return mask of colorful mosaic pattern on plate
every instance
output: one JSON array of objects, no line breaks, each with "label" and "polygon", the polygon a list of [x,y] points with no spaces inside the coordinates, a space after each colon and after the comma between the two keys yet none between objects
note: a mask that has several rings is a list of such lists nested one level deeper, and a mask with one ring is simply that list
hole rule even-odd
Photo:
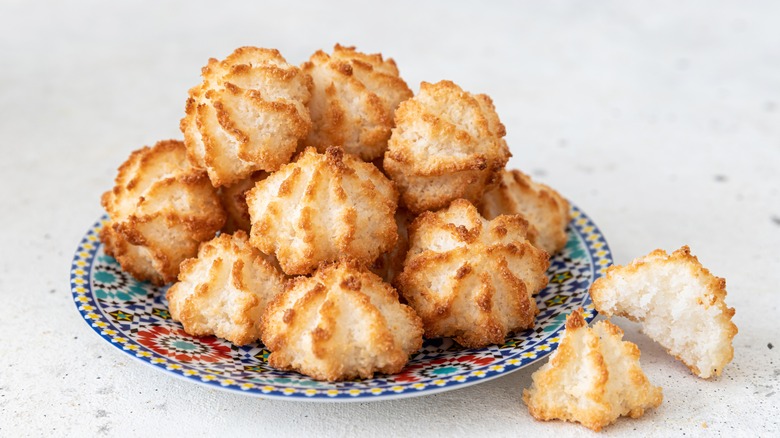
[{"label": "colorful mosaic pattern on plate", "polygon": [[262,397],[302,400],[367,401],[429,394],[479,383],[519,369],[543,358],[556,349],[562,335],[566,315],[578,306],[584,308],[586,320],[591,321],[596,314],[588,292],[589,287],[612,263],[610,251],[604,237],[592,221],[576,207],[572,207],[573,218],[568,230],[569,239],[564,251],[552,258],[548,273],[551,283],[536,297],[540,312],[534,329],[508,336],[503,344],[480,349],[464,349],[449,339],[425,340],[422,349],[412,356],[406,368],[396,375],[378,375],[373,378],[346,382],[319,382],[297,373],[277,370],[267,364],[268,352],[261,343],[238,347],[227,341],[213,337],[193,337],[183,331],[181,325],[171,319],[165,297],[165,288],[138,281],[123,271],[116,261],[105,254],[98,235],[107,219],[103,218],[90,228],[75,253],[71,270],[71,290],[78,309],[85,321],[103,338],[122,351],[154,367],[210,386]]}]

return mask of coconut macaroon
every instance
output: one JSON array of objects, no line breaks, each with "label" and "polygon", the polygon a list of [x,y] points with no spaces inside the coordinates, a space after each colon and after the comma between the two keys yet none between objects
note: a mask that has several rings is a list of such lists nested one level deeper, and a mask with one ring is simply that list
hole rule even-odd
[{"label": "coconut macaroon", "polygon": [[249,245],[246,233],[238,230],[234,235],[223,234],[201,245],[197,257],[186,260],[182,263],[178,281],[166,293],[172,318],[181,322],[186,332],[194,336],[216,335],[238,345],[244,345],[255,341],[260,338],[262,315],[270,301],[284,290],[285,276],[268,260],[266,255]]},{"label": "coconut macaroon", "polygon": [[219,191],[219,195],[223,206],[227,214],[227,219],[222,231],[228,233],[232,233],[238,230],[249,232],[251,227],[250,217],[246,200],[246,192],[255,186],[256,182],[265,179],[269,173],[262,171],[257,171],[249,177],[229,186],[221,187]]},{"label": "coconut macaroon", "polygon": [[307,104],[310,98],[312,85],[311,78],[295,66],[288,64],[277,50],[241,46],[221,62],[212,58],[202,70],[203,82],[189,91],[185,115],[180,124],[191,161],[207,171],[214,186],[230,185],[248,177],[257,170],[274,171],[290,161],[299,141],[307,135],[311,126]]},{"label": "coconut macaroon", "polygon": [[615,315],[622,316],[641,323],[643,332],[688,366],[693,373],[705,379],[720,375],[723,369],[733,358],[732,339],[739,331],[732,321],[735,310],[725,305],[725,279],[714,276],[692,255],[688,246],[684,246],[670,255],[659,249],[635,260],[626,266],[613,266],[608,269],[606,275],[594,282],[589,291],[598,311],[608,316]]},{"label": "coconut macaroon", "polygon": [[547,363],[537,370],[532,376],[532,387],[523,391],[523,398],[532,416],[539,420],[561,420],[578,422],[595,431],[615,422],[620,416],[641,417],[646,409],[658,407],[662,401],[662,389],[651,384],[642,370],[639,362],[640,352],[636,345],[622,340],[623,331],[608,321],[599,321],[592,328],[588,327],[580,308],[567,317],[564,336],[560,344]]},{"label": "coconut macaroon", "polygon": [[374,166],[344,152],[339,147],[331,147],[322,155],[313,148],[307,148],[298,159],[259,182],[246,195],[251,221],[251,243],[264,252],[275,255],[284,271],[290,275],[308,274],[322,262],[335,261],[342,257],[351,257],[363,263],[371,263],[381,254],[394,247],[397,237],[397,226],[394,218],[398,195],[391,182]]},{"label": "coconut macaroon", "polygon": [[398,239],[394,247],[389,251],[381,255],[370,265],[370,269],[389,283],[395,286],[397,277],[403,269],[403,265],[409,248],[409,244],[408,229],[415,217],[406,209],[399,207],[395,215],[398,233]]},{"label": "coconut macaroon", "polygon": [[487,219],[492,219],[502,214],[522,214],[538,232],[538,238],[534,243],[552,255],[563,249],[568,241],[566,228],[570,220],[570,206],[567,200],[547,185],[533,181],[529,176],[518,170],[503,170],[497,186],[487,191],[483,197],[479,212]]},{"label": "coconut macaroon", "polygon": [[336,44],[331,55],[319,50],[300,69],[312,76],[314,87],[308,106],[312,121],[312,128],[304,143],[308,146],[313,146],[323,153],[331,145],[339,145],[347,152],[358,156],[365,161],[371,161],[382,156],[387,148],[387,142],[390,136],[395,110],[401,102],[411,97],[412,93],[407,85],[399,76],[398,68],[392,59],[383,59],[382,54],[366,54],[356,51],[354,47],[344,47]]},{"label": "coconut macaroon", "polygon": [[159,142],[154,146],[135,150],[119,168],[114,188],[102,195],[101,203],[111,217],[100,233],[106,253],[116,258],[124,270],[140,281],[148,280],[158,286],[176,280],[180,262],[196,255],[199,243],[212,238],[225,222],[225,214],[216,192],[204,171],[196,169],[187,161],[185,147],[181,141],[168,140]]},{"label": "coconut macaroon", "polygon": [[427,338],[452,337],[463,346],[475,348],[503,342],[506,335],[512,332],[533,327],[538,310],[533,295],[545,287],[548,281],[546,270],[549,265],[548,254],[532,245],[527,239],[529,224],[520,216],[500,216],[489,222],[481,217],[474,206],[464,199],[453,201],[449,208],[435,212],[425,212],[412,223],[410,230],[410,249],[398,280],[399,288],[405,299],[422,318]]},{"label": "coconut macaroon", "polygon": [[402,203],[415,213],[446,207],[453,199],[464,198],[475,204],[479,203],[486,189],[494,184],[511,155],[504,139],[505,129],[498,117],[491,99],[483,94],[473,94],[466,92],[450,81],[442,81],[435,84],[423,82],[417,95],[401,104],[395,114],[395,127],[389,141],[383,164],[385,170],[399,187]]},{"label": "coconut macaroon", "polygon": [[262,340],[272,353],[268,359],[270,365],[280,369],[295,370],[319,380],[335,381],[356,378],[371,378],[374,373],[397,373],[404,367],[410,355],[421,347],[423,330],[420,319],[411,308],[400,303],[396,291],[360,263],[353,261],[342,261],[321,267],[310,277],[298,277],[289,283],[287,289],[272,302],[264,314]]}]

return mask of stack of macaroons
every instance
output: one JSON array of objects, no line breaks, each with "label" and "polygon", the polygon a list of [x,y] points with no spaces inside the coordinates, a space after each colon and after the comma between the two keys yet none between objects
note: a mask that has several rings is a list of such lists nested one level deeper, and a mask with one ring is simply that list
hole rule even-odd
[{"label": "stack of macaroons", "polygon": [[190,90],[180,126],[185,142],[169,141],[135,152],[120,168],[115,187],[102,201],[112,218],[101,236],[108,252],[134,277],[162,284],[177,280],[167,294],[172,315],[192,336],[214,334],[239,345],[262,340],[271,351],[271,364],[329,381],[399,372],[426,337],[450,336],[463,345],[476,348],[502,342],[507,334],[534,326],[537,309],[534,295],[547,284],[548,253],[563,248],[569,216],[567,201],[548,187],[534,183],[523,174],[504,170],[510,155],[504,128],[488,95],[470,93],[451,82],[423,83],[414,97],[392,59],[336,45],[331,55],[319,50],[299,67],[288,63],[277,50],[241,47],[223,60],[210,59],[202,71],[203,82]]}]

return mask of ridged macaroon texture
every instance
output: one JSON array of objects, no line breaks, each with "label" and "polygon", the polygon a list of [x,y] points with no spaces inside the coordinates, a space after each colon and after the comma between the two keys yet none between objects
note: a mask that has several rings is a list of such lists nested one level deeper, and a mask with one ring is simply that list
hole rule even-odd
[{"label": "ridged macaroon texture", "polygon": [[232,233],[238,230],[242,230],[249,233],[251,226],[251,222],[246,199],[246,192],[254,187],[257,182],[266,178],[269,174],[263,171],[259,171],[254,173],[249,177],[229,186],[224,186],[219,189],[219,195],[223,206],[227,214],[227,219],[222,231],[228,233]]},{"label": "ridged macaroon texture", "polygon": [[523,398],[532,416],[539,420],[555,420],[576,421],[595,431],[615,422],[621,416],[637,418],[643,415],[645,410],[658,407],[663,400],[662,389],[651,384],[640,366],[640,351],[636,345],[622,340],[623,331],[608,321],[599,321],[591,329],[587,325],[579,308],[567,317],[565,332],[559,346],[547,362],[532,375],[532,387],[523,391]]},{"label": "ridged macaroon texture", "polygon": [[410,229],[410,249],[398,280],[399,288],[406,300],[423,319],[426,338],[451,337],[465,347],[478,348],[503,342],[506,335],[512,332],[533,327],[538,310],[533,295],[545,287],[548,281],[546,274],[549,262],[547,253],[533,246],[527,239],[529,224],[521,216],[501,216],[487,222],[468,201],[459,198],[446,209],[435,212],[425,212],[414,221]]},{"label": "ridged macaroon texture", "polygon": [[205,172],[195,168],[187,161],[185,147],[181,141],[168,140],[134,151],[119,168],[114,188],[102,196],[102,204],[110,216],[100,235],[107,254],[115,257],[125,271],[142,281],[147,280],[158,285],[176,280],[181,261],[196,255],[199,243],[212,238],[225,222],[225,214],[218,197]]},{"label": "ridged macaroon texture", "polygon": [[615,315],[622,316],[641,323],[642,331],[666,349],[672,355],[686,364],[693,373],[705,379],[721,375],[724,366],[732,360],[734,351],[732,341],[738,330],[732,320],[735,310],[726,305],[725,279],[717,277],[701,265],[698,259],[692,255],[688,246],[684,246],[670,255],[659,249],[624,266],[613,266],[591,286],[590,292],[597,310],[607,316]]},{"label": "ridged macaroon texture", "polygon": [[366,163],[336,147],[330,147],[321,155],[313,148],[307,148],[296,162],[287,165],[256,185],[246,196],[251,220],[251,243],[264,252],[275,255],[285,272],[290,275],[303,275],[312,271],[322,262],[335,261],[342,257],[351,257],[363,263],[371,263],[381,254],[394,247],[397,237],[397,227],[394,216],[397,206],[397,193],[392,183],[372,164]]},{"label": "ridged macaroon texture", "polygon": [[182,323],[185,331],[192,336],[214,335],[228,340],[237,345],[243,345],[259,340],[263,312],[271,301],[284,290],[285,277],[264,254],[250,245],[245,231],[237,231],[234,235],[223,234],[201,245],[197,257],[186,260],[182,263],[178,281],[166,293],[172,318]]},{"label": "ridged macaroon texture", "polygon": [[311,78],[297,67],[287,63],[277,50],[241,46],[221,62],[212,58],[202,70],[203,82],[190,90],[183,119],[180,124],[191,161],[206,170],[214,186],[230,185],[248,177],[257,170],[274,171],[290,161],[299,141],[307,135],[311,126],[307,104],[310,98],[312,85]]},{"label": "ridged macaroon texture", "polygon": [[400,76],[395,62],[389,58],[385,60],[381,54],[366,54],[356,51],[354,47],[344,47],[336,44],[331,55],[319,50],[300,69],[312,76],[314,86],[311,99],[308,104],[312,121],[312,128],[304,143],[308,146],[313,146],[323,153],[331,145],[339,145],[347,152],[358,156],[365,161],[371,161],[384,155],[394,122],[394,113],[399,104],[412,96],[412,92]]},{"label": "ridged macaroon texture", "polygon": [[389,141],[383,164],[385,170],[399,187],[402,203],[414,213],[446,207],[453,199],[464,198],[475,204],[479,203],[486,189],[494,185],[511,155],[503,138],[506,132],[496,113],[492,100],[487,95],[468,93],[450,81],[442,81],[435,84],[423,82],[417,95],[401,104],[395,114],[395,127]]},{"label": "ridged macaroon texture", "polygon": [[503,170],[498,185],[486,192],[482,199],[480,212],[486,219],[492,219],[502,214],[522,214],[539,233],[535,244],[550,254],[555,254],[564,248],[568,239],[566,229],[570,219],[570,206],[567,200],[556,191],[547,185],[533,181],[529,176],[518,170]]},{"label": "ridged macaroon texture", "polygon": [[397,225],[398,235],[398,240],[392,249],[379,256],[370,266],[371,270],[393,286],[397,286],[397,277],[402,272],[404,263],[409,247],[409,242],[408,229],[416,216],[400,206],[396,212],[395,217]]},{"label": "ridged macaroon texture", "polygon": [[285,292],[274,300],[264,315],[262,340],[271,352],[268,363],[277,368],[295,370],[319,380],[335,381],[356,378],[371,378],[374,373],[396,374],[405,366],[410,355],[422,346],[422,327],[419,318],[411,308],[400,303],[396,291],[361,264],[353,261],[343,261],[321,267],[310,277],[298,277],[289,283]]}]

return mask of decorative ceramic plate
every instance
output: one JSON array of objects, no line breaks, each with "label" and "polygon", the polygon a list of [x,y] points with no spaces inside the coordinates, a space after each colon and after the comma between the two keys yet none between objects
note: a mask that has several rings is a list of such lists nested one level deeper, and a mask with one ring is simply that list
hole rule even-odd
[{"label": "decorative ceramic plate", "polygon": [[402,371],[394,375],[378,375],[371,379],[332,383],[317,381],[297,373],[277,370],[267,365],[268,350],[260,343],[239,347],[216,337],[193,337],[184,332],[181,325],[170,318],[164,288],[138,281],[123,271],[116,261],[105,254],[98,235],[108,218],[102,218],[87,231],[74,256],[70,277],[72,294],[80,314],[101,337],[125,353],[164,372],[213,387],[255,396],[293,400],[367,401],[423,395],[455,389],[486,381],[517,370],[541,359],[556,349],[562,335],[566,315],[579,306],[584,308],[586,320],[591,321],[596,314],[588,292],[590,286],[612,262],[610,251],[604,237],[592,221],[574,206],[573,217],[568,229],[568,242],[564,250],[553,258],[548,273],[550,280],[548,287],[537,295],[539,311],[535,328],[506,338],[504,344],[480,349],[464,349],[449,339],[427,340]]}]

